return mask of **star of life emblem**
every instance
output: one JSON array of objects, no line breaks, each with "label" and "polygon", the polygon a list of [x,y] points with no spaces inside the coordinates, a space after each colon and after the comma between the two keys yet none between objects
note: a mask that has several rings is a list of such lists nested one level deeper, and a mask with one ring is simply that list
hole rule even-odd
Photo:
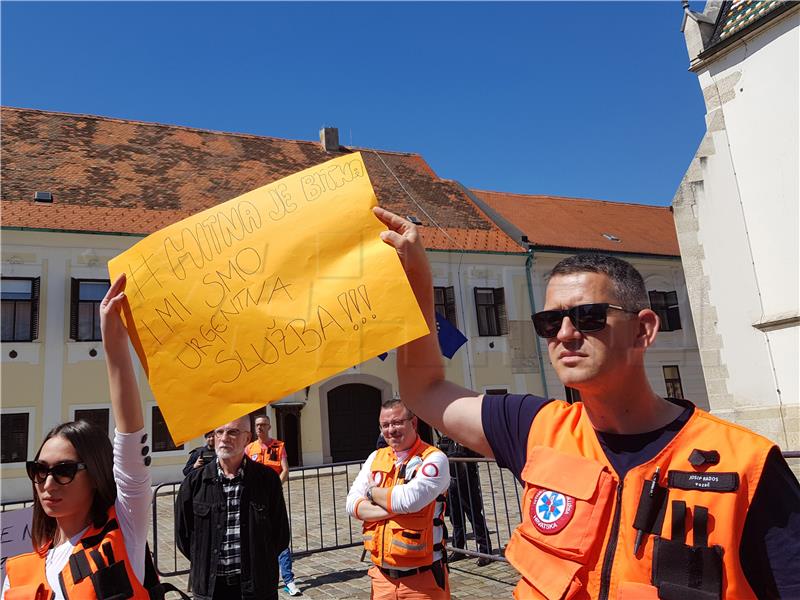
[{"label": "star of life emblem", "polygon": [[573,517],[575,504],[575,498],[550,490],[539,490],[534,497],[530,509],[531,521],[538,530],[545,534],[552,534],[556,533],[565,527]]}]

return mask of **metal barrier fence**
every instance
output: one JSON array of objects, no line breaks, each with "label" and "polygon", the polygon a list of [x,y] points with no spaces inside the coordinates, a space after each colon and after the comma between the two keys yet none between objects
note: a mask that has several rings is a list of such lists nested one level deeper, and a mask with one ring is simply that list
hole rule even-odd
[{"label": "metal barrier fence", "polygon": [[[362,460],[332,464],[290,469],[290,479],[283,488],[290,519],[292,552],[299,556],[361,545],[361,523],[347,515],[345,508],[346,495],[361,466]],[[520,485],[508,471],[499,468],[492,459],[451,458],[452,493],[458,494],[464,512],[465,548],[452,550],[468,556],[483,557],[505,561],[502,552],[520,520]],[[183,575],[189,572],[189,562],[178,551],[174,541],[174,499],[181,482],[160,484],[154,488],[152,531],[149,540],[156,568],[161,576]],[[796,475],[800,469],[800,451],[782,452]],[[2,512],[32,505],[31,500],[0,504]],[[486,520],[486,541],[481,530],[481,516]],[[446,521],[452,535],[452,513]],[[451,496],[449,503],[452,510],[455,503]],[[480,551],[491,548],[491,554]]]},{"label": "metal barrier fence", "polygon": [[[296,557],[362,545],[361,522],[350,517],[346,511],[346,495],[364,461],[352,461],[319,466],[291,468],[289,481],[284,486],[284,495],[290,520],[292,553]],[[499,553],[489,556],[494,560],[506,560],[499,552],[507,543],[520,518],[520,487],[508,471],[500,469],[493,460],[481,459],[453,458],[451,463],[471,463],[459,466],[475,471],[476,477],[468,479],[459,490],[467,512],[464,555],[483,556],[477,543],[470,517],[484,514],[492,549]],[[189,562],[177,550],[174,540],[174,501],[180,482],[161,484],[155,488],[153,507],[153,522],[151,544],[155,566],[161,577],[188,574]],[[471,511],[468,502],[477,503],[476,498],[481,498],[481,507]]]}]

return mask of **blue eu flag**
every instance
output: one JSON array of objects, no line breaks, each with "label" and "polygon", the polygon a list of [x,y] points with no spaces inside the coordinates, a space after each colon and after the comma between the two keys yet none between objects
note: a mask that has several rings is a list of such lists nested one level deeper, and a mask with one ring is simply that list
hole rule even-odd
[{"label": "blue eu flag", "polygon": [[[440,349],[443,355],[451,360],[459,348],[468,341],[465,335],[454,326],[444,317],[437,312],[435,315],[437,332]],[[377,356],[382,362],[388,357],[388,353],[383,353]]]},{"label": "blue eu flag", "polygon": [[450,360],[460,347],[467,342],[467,339],[461,331],[454,326],[443,316],[436,312],[436,324],[439,343],[442,354]]}]

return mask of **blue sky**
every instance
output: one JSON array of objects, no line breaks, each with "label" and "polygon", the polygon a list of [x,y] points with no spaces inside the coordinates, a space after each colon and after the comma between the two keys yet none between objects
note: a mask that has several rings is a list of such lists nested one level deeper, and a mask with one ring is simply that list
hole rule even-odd
[{"label": "blue sky", "polygon": [[296,139],[317,139],[320,126],[337,126],[342,144],[421,153],[438,174],[474,188],[537,194],[547,194],[668,205],[703,133],[705,112],[696,76],[687,71],[688,60],[680,27],[682,13],[679,1],[670,2],[440,3],[144,3],[2,3],[2,101],[4,105],[100,115]]}]

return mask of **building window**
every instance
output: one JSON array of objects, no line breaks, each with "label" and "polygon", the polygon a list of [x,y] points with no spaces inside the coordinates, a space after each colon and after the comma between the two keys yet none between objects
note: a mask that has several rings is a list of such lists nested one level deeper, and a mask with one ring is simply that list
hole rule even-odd
[{"label": "building window", "polygon": [[566,401],[570,404],[581,401],[580,393],[579,390],[569,387],[565,387],[565,397]]},{"label": "building window", "polygon": [[649,297],[652,310],[657,313],[660,318],[660,331],[673,331],[682,329],[681,324],[677,295],[675,291],[666,292],[654,291],[649,291]]},{"label": "building window", "polygon": [[27,461],[29,425],[29,413],[23,412],[21,413],[8,413],[0,415],[0,433],[1,447],[0,451],[2,463],[17,463]]},{"label": "building window", "polygon": [[454,287],[450,286],[448,287],[434,287],[434,299],[436,312],[446,318],[454,327],[458,327],[456,312]]},{"label": "building window", "polygon": [[152,448],[153,452],[165,452],[178,450],[182,450],[184,445],[176,446],[170,434],[162,414],[158,406],[153,406],[151,411],[152,421]]},{"label": "building window", "polygon": [[76,409],[74,413],[74,420],[82,420],[90,423],[106,433],[107,437],[109,433],[109,418],[110,412],[108,408],[102,408],[98,409]]},{"label": "building window", "polygon": [[679,369],[678,365],[671,365],[669,366],[663,366],[663,370],[666,389],[666,394],[668,398],[684,399]]},{"label": "building window", "polygon": [[40,278],[25,278],[3,277],[1,294],[2,300],[2,341],[32,341],[38,337],[38,323]]},{"label": "building window", "polygon": [[508,334],[508,328],[505,305],[504,288],[474,288],[478,325],[478,332],[480,336],[496,336]]},{"label": "building window", "polygon": [[110,286],[110,280],[83,280],[72,278],[71,283],[70,338],[77,341],[101,341],[99,309],[100,304]]}]

